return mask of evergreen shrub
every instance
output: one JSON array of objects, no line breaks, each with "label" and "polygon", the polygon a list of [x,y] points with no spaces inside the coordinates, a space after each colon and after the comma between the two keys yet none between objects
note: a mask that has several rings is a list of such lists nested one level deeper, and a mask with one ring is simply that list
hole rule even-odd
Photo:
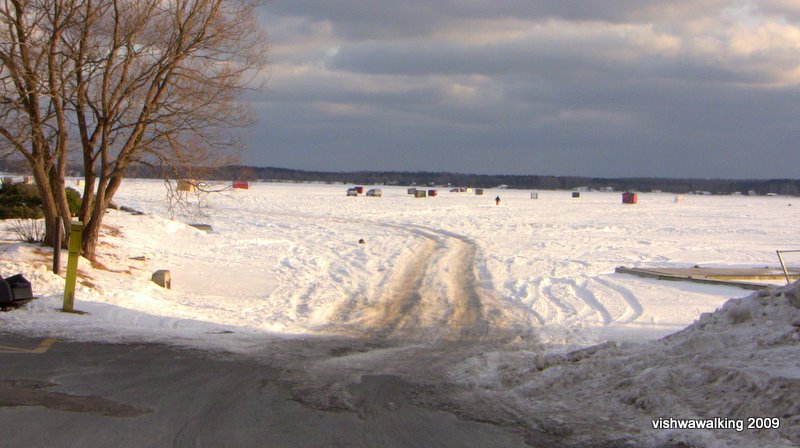
[{"label": "evergreen shrub", "polygon": [[[32,184],[4,184],[0,190],[0,219],[39,219],[43,217],[42,208],[42,202],[36,185]],[[81,203],[81,198],[79,193],[75,190],[71,188],[67,188],[66,193],[68,205],[73,216],[79,214]]]}]

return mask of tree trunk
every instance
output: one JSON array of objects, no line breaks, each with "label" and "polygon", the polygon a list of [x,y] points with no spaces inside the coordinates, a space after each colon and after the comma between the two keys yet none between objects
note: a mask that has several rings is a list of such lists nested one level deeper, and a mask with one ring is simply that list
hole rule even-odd
[{"label": "tree trunk", "polygon": [[[93,263],[96,259],[96,250],[99,239],[99,233],[102,223],[102,219],[109,202],[105,201],[105,195],[99,194],[94,197],[93,205],[88,216],[84,220],[84,225],[82,245],[82,255]],[[103,182],[101,178],[101,183]]]},{"label": "tree trunk", "polygon": [[103,179],[101,178],[100,183],[99,194],[94,195],[93,203],[91,208],[87,210],[87,214],[84,218],[84,225],[82,247],[83,256],[91,261],[96,261],[96,250],[99,239],[99,231],[101,227],[103,215],[108,204],[105,199],[105,195],[101,193],[104,189],[103,184]]},{"label": "tree trunk", "polygon": [[95,219],[91,219],[86,223],[84,223],[84,228],[82,244],[82,252],[83,256],[93,262],[96,260],[96,248],[98,243],[100,223]]},{"label": "tree trunk", "polygon": [[[58,215],[54,223],[54,228],[48,232],[51,238],[54,239],[53,233],[60,227],[62,234],[62,247],[67,249],[71,223],[71,212],[66,195],[65,177],[66,165],[64,160],[53,166],[50,173],[50,188],[54,203],[56,207]],[[59,226],[59,219],[62,225]],[[53,246],[54,241],[49,245]]]},{"label": "tree trunk", "polygon": [[45,232],[43,244],[53,246],[53,237],[58,217],[58,207],[54,198],[48,176],[44,169],[43,165],[36,164],[31,166],[32,170],[32,174],[40,194],[42,205],[42,210],[45,222]]},{"label": "tree trunk", "polygon": [[81,209],[79,214],[80,220],[86,223],[90,217],[93,209],[95,198],[95,187],[96,177],[93,166],[91,164],[91,159],[84,161],[85,172],[84,176],[85,182],[83,191]]},{"label": "tree trunk", "polygon": [[82,248],[83,256],[92,261],[96,261],[96,250],[99,239],[99,233],[102,226],[102,221],[106,211],[114,195],[121,184],[124,174],[118,171],[108,177],[101,176],[91,215],[84,223],[83,241]]}]

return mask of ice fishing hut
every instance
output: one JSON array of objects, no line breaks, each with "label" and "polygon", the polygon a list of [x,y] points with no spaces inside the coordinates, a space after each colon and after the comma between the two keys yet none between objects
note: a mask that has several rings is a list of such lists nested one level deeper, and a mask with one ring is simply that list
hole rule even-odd
[{"label": "ice fishing hut", "polygon": [[622,203],[625,204],[635,204],[638,202],[638,198],[636,193],[630,192],[624,192],[622,195]]},{"label": "ice fishing hut", "polygon": [[476,188],[475,191],[475,195],[483,195],[484,193],[484,189],[482,188]]},{"label": "ice fishing hut", "polygon": [[407,194],[410,195],[416,195],[417,188],[408,188],[407,190]]},{"label": "ice fishing hut", "polygon": [[573,191],[572,194],[572,198],[580,198],[580,192],[576,191]]},{"label": "ice fishing hut", "polygon": [[428,190],[428,196],[433,197],[437,196],[438,194],[437,190],[433,189],[429,189],[431,190]]},{"label": "ice fishing hut", "polygon": [[364,193],[364,187],[362,186],[356,186],[354,187],[359,195]]},{"label": "ice fishing hut", "polygon": [[530,195],[531,199],[539,199],[539,197],[538,192],[531,192]]},{"label": "ice fishing hut", "polygon": [[425,198],[427,195],[425,190],[415,190],[415,192],[414,194],[415,198]]},{"label": "ice fishing hut", "polygon": [[245,181],[235,181],[234,183],[233,181],[232,187],[235,189],[249,189],[249,183]]}]

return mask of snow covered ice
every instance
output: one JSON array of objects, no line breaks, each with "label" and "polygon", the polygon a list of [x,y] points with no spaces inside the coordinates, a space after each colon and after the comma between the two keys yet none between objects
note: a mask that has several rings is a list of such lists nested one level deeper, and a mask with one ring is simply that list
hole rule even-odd
[{"label": "snow covered ice", "polygon": [[[800,289],[795,285],[751,294],[739,288],[653,280],[613,273],[616,266],[775,266],[775,249],[798,249],[796,231],[800,210],[788,197],[690,196],[678,203],[671,194],[640,194],[637,206],[621,204],[619,193],[589,192],[574,200],[566,191],[544,191],[533,201],[529,191],[488,191],[483,195],[442,192],[438,197],[419,199],[408,196],[405,187],[383,187],[383,198],[345,196],[346,185],[253,183],[249,190],[232,190],[206,197],[170,219],[163,182],[127,179],[114,201],[146,213],[140,216],[110,209],[101,239],[99,270],[81,259],[76,308],[90,313],[84,317],[60,313],[64,279],[49,271],[51,254],[43,248],[15,242],[11,231],[0,229],[0,274],[24,273],[40,299],[17,311],[0,314],[1,330],[77,340],[160,342],[275,359],[288,365],[302,358],[303,370],[286,369],[318,405],[350,406],[344,384],[370,372],[402,375],[423,387],[418,401],[434,406],[458,406],[460,416],[528,427],[533,442],[580,446],[600,440],[627,446],[795,446],[800,443],[800,349]],[[778,429],[710,430],[653,429],[653,419],[779,417]],[[151,273],[161,268],[172,271],[172,290],[163,289],[150,282]],[[189,223],[211,224],[211,234],[191,227]],[[291,351],[273,341],[295,341]]]}]

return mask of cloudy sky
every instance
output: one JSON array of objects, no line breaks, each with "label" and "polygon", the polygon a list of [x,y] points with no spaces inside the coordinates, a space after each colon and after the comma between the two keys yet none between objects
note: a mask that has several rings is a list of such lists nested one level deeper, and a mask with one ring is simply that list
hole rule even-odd
[{"label": "cloudy sky", "polygon": [[536,0],[268,0],[261,8],[262,20],[271,45],[267,89],[251,98],[259,117],[245,162],[257,165],[314,170],[415,170],[499,174],[755,178],[800,177],[800,3],[796,0],[733,1],[723,0],[618,0],[614,1]]}]

